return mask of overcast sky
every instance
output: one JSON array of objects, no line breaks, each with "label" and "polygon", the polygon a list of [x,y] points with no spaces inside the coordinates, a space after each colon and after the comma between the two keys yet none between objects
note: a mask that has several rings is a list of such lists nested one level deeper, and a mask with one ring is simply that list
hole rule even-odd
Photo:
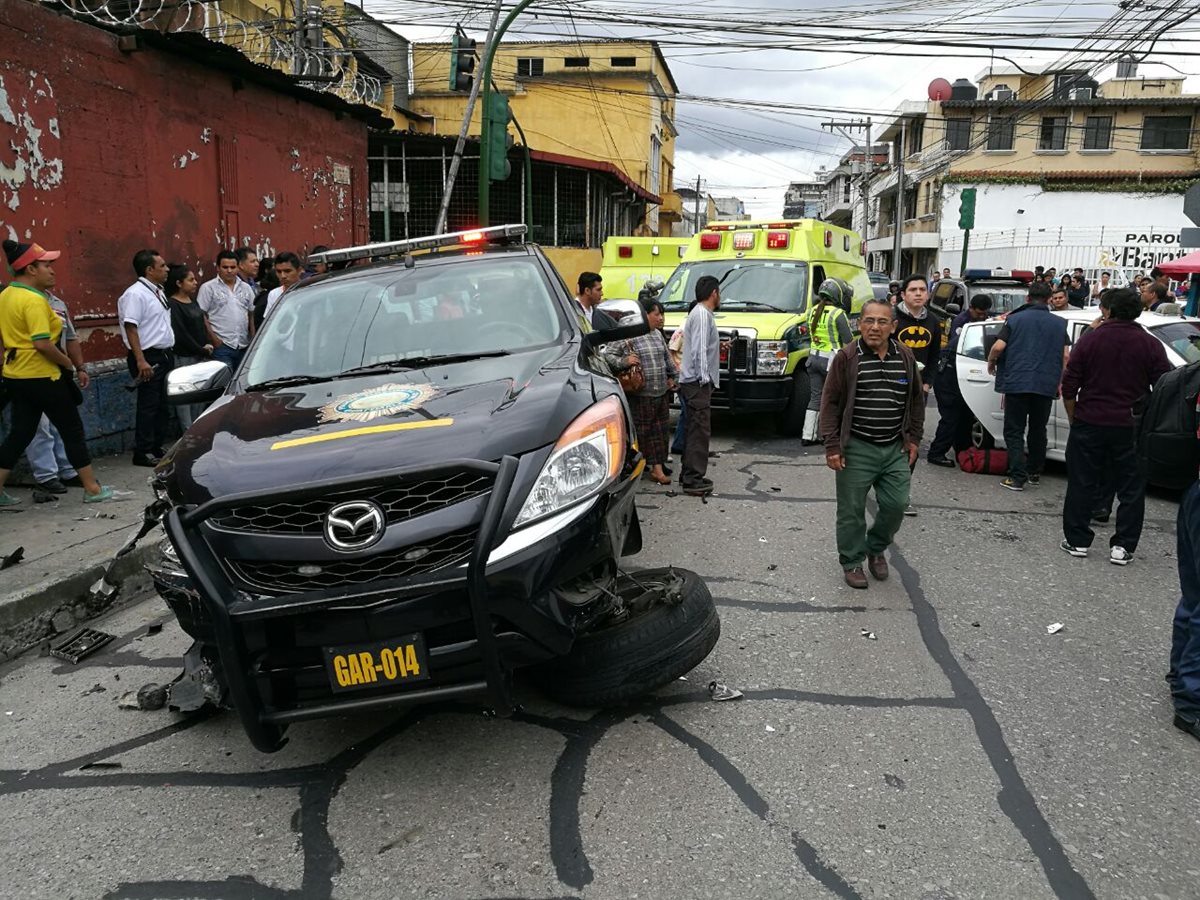
[{"label": "overcast sky", "polygon": [[[574,10],[660,12],[688,20],[695,16],[729,16],[729,22],[775,18],[784,23],[819,19],[869,26],[873,52],[851,54],[751,48],[744,45],[771,39],[711,31],[700,35],[675,29],[629,28],[618,24],[577,21],[570,24],[530,15],[537,3],[513,25],[509,39],[634,36],[660,38],[681,94],[709,98],[733,98],[784,105],[833,107],[878,115],[906,100],[924,100],[931,79],[976,78],[989,64],[990,50],[970,47],[915,47],[890,26],[930,29],[906,38],[1004,45],[1004,39],[972,36],[987,33],[1024,33],[1019,43],[1047,50],[1001,49],[994,51],[1022,63],[1054,64],[1076,50],[1091,60],[1116,57],[1118,49],[1149,50],[1149,29],[1166,17],[1149,10],[1121,13],[1115,3],[1064,2],[945,0],[937,6],[913,0],[841,0],[834,10],[823,0],[745,0],[708,0],[703,4],[655,0],[568,0]],[[680,101],[677,112],[676,185],[693,184],[699,175],[704,189],[718,196],[738,196],[755,217],[778,216],[788,182],[811,179],[820,166],[832,167],[850,143],[820,126],[822,121],[852,118],[852,113],[734,110],[718,104]],[[1200,53],[1199,17],[1162,36],[1148,59],[1169,61],[1185,74],[1200,73],[1200,57],[1182,56],[1183,51]],[[484,15],[406,0],[365,0],[368,13],[393,16],[422,7],[446,23],[464,17],[469,31],[482,41],[487,27]],[[447,27],[396,27],[412,40],[446,39]],[[814,38],[795,46],[826,50],[836,45]],[[1181,74],[1144,63],[1139,74]],[[1101,28],[1115,14],[1140,18]],[[1102,42],[1084,46],[1083,37],[1094,32],[1106,36]],[[1184,84],[1187,92],[1200,92],[1200,77],[1192,77]],[[708,47],[678,47],[671,43],[682,39]],[[1133,38],[1127,47],[1118,47],[1117,38]],[[930,15],[953,24],[930,24]],[[547,0],[546,9],[565,8]]]}]

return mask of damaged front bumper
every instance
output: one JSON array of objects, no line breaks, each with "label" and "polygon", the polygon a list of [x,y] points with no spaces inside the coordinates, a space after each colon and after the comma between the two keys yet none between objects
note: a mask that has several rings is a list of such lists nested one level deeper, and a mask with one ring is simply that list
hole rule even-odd
[{"label": "damaged front bumper", "polygon": [[[267,753],[282,747],[284,730],[293,722],[402,704],[426,703],[451,698],[476,698],[502,714],[512,711],[511,670],[568,653],[578,632],[606,613],[606,598],[622,551],[640,542],[631,479],[621,479],[597,497],[499,539],[515,514],[511,500],[519,461],[508,456],[499,463],[457,460],[456,465],[485,473],[493,480],[489,493],[453,509],[475,532],[465,561],[413,575],[278,594],[251,590],[237,564],[226,556],[229,536],[216,525],[223,512],[280,497],[240,495],[168,511],[162,520],[172,548],[150,570],[159,591],[188,633],[214,653],[219,675],[253,745]],[[428,657],[428,677],[411,685],[392,683],[340,692],[332,682],[326,654],[330,647],[366,646],[406,635],[418,635]],[[354,489],[351,481],[307,485],[288,494],[292,500],[335,488],[341,493]],[[395,526],[427,543],[432,516]],[[420,470],[410,469],[391,474],[410,478]]]}]

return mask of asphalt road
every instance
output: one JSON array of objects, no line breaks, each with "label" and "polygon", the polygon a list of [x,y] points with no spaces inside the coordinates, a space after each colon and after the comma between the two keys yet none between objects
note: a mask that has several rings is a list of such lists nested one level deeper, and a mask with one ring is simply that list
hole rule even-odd
[{"label": "asphalt road", "polygon": [[[1192,898],[1200,894],[1196,777],[1200,745],[1172,728],[1165,672],[1176,586],[1172,498],[1154,496],[1137,561],[1122,570],[1099,555],[1079,561],[1058,550],[1063,472],[1052,468],[1041,488],[1012,495],[996,479],[918,465],[914,497],[920,516],[906,521],[891,556],[894,577],[860,592],[843,586],[833,544],[833,480],[820,455],[747,423],[719,422],[711,474],[719,491],[707,504],[649,485],[639,499],[648,546],[631,567],[672,563],[704,574],[720,606],[724,634],[712,655],[684,680],[635,707],[597,712],[559,708],[526,687],[522,713],[504,721],[462,705],[295,725],[282,752],[262,756],[248,745],[232,713],[197,719],[117,709],[121,692],[173,677],[187,643],[157,599],[146,598],[95,624],[119,636],[112,646],[76,666],[31,655],[0,670],[1,895],[26,898],[327,898],[421,897],[756,898]],[[712,703],[704,687],[717,678],[745,692],[742,701]]]}]

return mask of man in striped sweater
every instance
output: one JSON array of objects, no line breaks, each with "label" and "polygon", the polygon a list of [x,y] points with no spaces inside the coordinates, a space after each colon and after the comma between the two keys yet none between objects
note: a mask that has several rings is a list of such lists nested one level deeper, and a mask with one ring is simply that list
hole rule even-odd
[{"label": "man in striped sweater", "polygon": [[[836,532],[839,558],[847,585],[864,590],[869,584],[863,569],[864,558],[871,573],[878,581],[888,578],[888,567],[884,554],[901,525],[910,496],[911,468],[917,457],[924,421],[924,392],[920,371],[912,351],[892,337],[894,311],[888,303],[870,300],[862,309],[859,322],[861,337],[838,352],[831,361],[822,397],[819,432],[825,444],[827,465],[836,472],[837,518]],[[866,526],[866,500],[871,487],[875,490],[879,510],[869,531]]]}]

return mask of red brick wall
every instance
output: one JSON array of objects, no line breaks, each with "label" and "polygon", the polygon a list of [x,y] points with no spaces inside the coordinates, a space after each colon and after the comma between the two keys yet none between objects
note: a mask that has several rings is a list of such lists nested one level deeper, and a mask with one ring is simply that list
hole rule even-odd
[{"label": "red brick wall", "polygon": [[[65,252],[57,268],[60,291],[82,326],[114,316],[117,296],[133,279],[131,255],[142,246],[158,249],[169,260],[195,265],[211,278],[217,250],[247,244],[263,254],[291,249],[302,254],[312,245],[361,243],[367,236],[366,191],[367,126],[363,123],[252,83],[236,84],[232,75],[153,48],[122,54],[113,34],[26,0],[0,0],[0,189],[0,236],[36,242]],[[90,360],[124,355],[113,328],[97,328],[89,333],[84,348]]]}]

